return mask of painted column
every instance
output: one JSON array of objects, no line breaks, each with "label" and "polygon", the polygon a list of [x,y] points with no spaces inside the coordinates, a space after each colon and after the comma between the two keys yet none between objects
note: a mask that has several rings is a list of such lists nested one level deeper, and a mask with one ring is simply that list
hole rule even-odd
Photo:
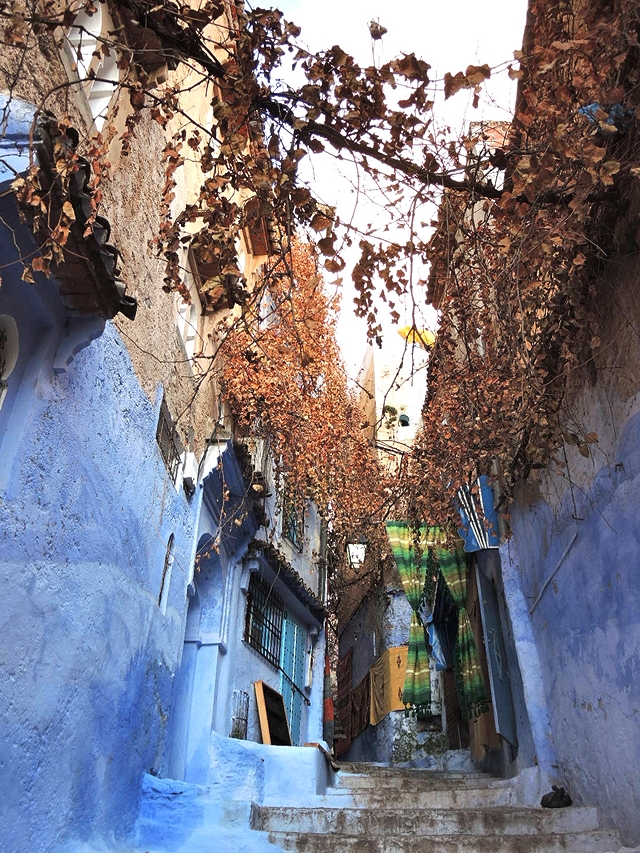
[{"label": "painted column", "polygon": [[510,540],[500,547],[500,553],[504,594],[511,622],[515,647],[522,679],[526,705],[532,732],[538,766],[549,785],[560,783],[557,767],[557,761],[543,685],[541,664],[533,633],[527,604],[522,589],[517,558],[517,553],[514,542]]},{"label": "painted column", "polygon": [[[309,639],[313,646],[313,658],[311,674],[310,695],[311,704],[307,709],[306,742],[323,742],[323,723],[324,695],[323,691],[324,683],[325,631],[321,630],[315,638],[310,631]],[[300,739],[304,743],[304,738]]]}]

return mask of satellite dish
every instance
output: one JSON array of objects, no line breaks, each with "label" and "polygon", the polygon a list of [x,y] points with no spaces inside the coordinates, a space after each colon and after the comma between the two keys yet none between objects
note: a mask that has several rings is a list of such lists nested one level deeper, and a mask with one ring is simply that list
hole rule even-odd
[{"label": "satellite dish", "polygon": [[15,320],[11,315],[1,314],[0,317],[0,380],[6,380],[12,372],[18,359],[19,349],[19,339],[18,328]]}]

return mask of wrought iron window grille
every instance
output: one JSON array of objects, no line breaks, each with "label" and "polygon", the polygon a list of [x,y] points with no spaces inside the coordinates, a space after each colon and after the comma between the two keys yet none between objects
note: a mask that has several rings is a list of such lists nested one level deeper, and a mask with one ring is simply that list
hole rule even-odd
[{"label": "wrought iron window grille", "polygon": [[244,640],[274,666],[279,669],[284,612],[284,606],[282,600],[272,591],[271,586],[252,573],[250,579],[247,595],[247,602],[244,632]]},{"label": "wrought iron window grille", "polygon": [[282,504],[282,534],[300,551],[302,551],[304,534],[304,512],[300,504],[293,495],[285,491]]},{"label": "wrought iron window grille", "polygon": [[167,406],[164,398],[161,405],[156,432],[156,440],[169,475],[174,482],[176,481],[180,464],[181,449],[179,440]]}]

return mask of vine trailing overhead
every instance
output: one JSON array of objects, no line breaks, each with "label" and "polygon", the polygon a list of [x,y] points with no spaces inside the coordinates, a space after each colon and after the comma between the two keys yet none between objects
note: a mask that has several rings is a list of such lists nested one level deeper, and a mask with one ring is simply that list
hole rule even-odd
[{"label": "vine trailing overhead", "polygon": [[231,407],[237,431],[242,435],[267,438],[276,466],[276,475],[285,481],[287,495],[314,499],[327,524],[333,547],[345,551],[348,539],[369,528],[372,542],[377,538],[375,519],[380,517],[384,500],[383,485],[375,453],[369,442],[354,396],[347,389],[347,379],[335,336],[337,300],[327,297],[313,248],[294,240],[289,257],[290,266],[281,265],[272,274],[255,311],[248,309],[241,320],[224,333],[220,349],[222,390]]},{"label": "vine trailing overhead", "polygon": [[637,121],[640,116],[640,14],[636,3],[624,2],[605,4],[556,3],[536,0],[529,18],[521,60],[519,98],[511,128],[478,127],[470,140],[470,167],[481,173],[504,159],[509,167],[500,199],[490,203],[445,192],[439,210],[437,227],[428,249],[431,261],[427,296],[440,309],[441,323],[429,371],[429,388],[423,412],[424,425],[412,458],[414,514],[435,524],[456,520],[452,497],[459,486],[481,474],[498,474],[508,496],[516,483],[551,466],[561,472],[567,468],[562,443],[574,444],[588,458],[599,437],[586,425],[567,432],[564,394],[566,379],[575,369],[588,368],[601,344],[598,319],[607,312],[596,282],[612,252],[624,250],[624,216],[638,189],[640,150]]},{"label": "vine trailing overhead", "polygon": [[[343,387],[336,353],[323,330],[331,309],[319,286],[320,269],[337,276],[345,269],[344,251],[357,240],[361,256],[353,269],[356,314],[367,319],[370,339],[380,338],[380,297],[395,318],[398,299],[421,292],[413,271],[431,263],[428,294],[441,312],[441,325],[430,366],[422,436],[396,490],[420,521],[441,525],[454,521],[453,494],[469,473],[489,473],[499,462],[507,488],[537,466],[546,465],[563,439],[559,416],[566,376],[599,347],[593,278],[611,247],[606,235],[627,188],[637,179],[638,53],[639,12],[633,0],[601,0],[588,6],[578,0],[532,0],[523,49],[504,71],[520,81],[514,124],[500,133],[475,125],[465,139],[453,140],[433,122],[434,92],[479,91],[495,70],[481,64],[432,82],[428,63],[410,53],[382,65],[361,66],[339,46],[311,54],[300,41],[300,29],[275,10],[245,8],[241,2],[213,0],[196,11],[169,1],[109,0],[108,7],[121,25],[99,36],[97,53],[114,53],[121,74],[103,132],[83,139],[78,149],[91,163],[96,214],[114,145],[127,157],[143,122],[155,121],[168,137],[162,156],[165,178],[155,250],[166,264],[164,288],[188,296],[181,251],[190,241],[216,268],[208,307],[240,305],[246,324],[231,315],[223,334],[225,388],[243,430],[266,429],[282,470],[302,489],[310,488],[325,513],[342,523],[366,517],[366,478],[381,480],[354,425],[359,420]],[[405,228],[406,240],[343,223],[304,180],[300,163],[324,154],[352,162],[383,199],[390,220]],[[19,90],[20,59],[34,45],[52,39],[61,49],[80,7],[91,16],[98,6],[47,2],[38,7],[11,0],[0,6],[5,48],[15,59],[7,88]],[[39,257],[26,264],[46,272],[57,260],[69,229],[69,209],[62,205],[59,220],[46,219],[47,204],[34,166],[15,188],[20,200],[42,214],[49,228]],[[268,229],[270,258],[256,287],[245,286],[237,252],[239,235],[258,226]],[[196,163],[201,173],[200,192],[179,210],[176,197],[181,170]],[[196,90],[209,100],[212,120],[196,119],[188,96]],[[152,34],[154,57],[163,57],[170,74],[149,74],[147,31]],[[39,111],[58,105],[62,82],[42,91]],[[317,254],[291,242],[296,232],[314,238]],[[78,169],[71,153],[60,174],[63,184]],[[300,86],[286,83],[285,65],[303,74]],[[279,320],[270,326],[259,312],[270,303]],[[384,509],[392,499],[385,485],[373,504]],[[587,431],[576,439],[586,453],[596,437]],[[348,488],[365,496],[356,508]],[[73,122],[59,115],[61,129]],[[431,203],[441,203],[434,221]]]}]

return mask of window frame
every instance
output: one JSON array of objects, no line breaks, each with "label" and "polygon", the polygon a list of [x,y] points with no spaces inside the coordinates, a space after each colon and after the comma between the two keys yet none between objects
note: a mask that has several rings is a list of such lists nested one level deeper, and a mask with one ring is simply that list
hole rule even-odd
[{"label": "window frame", "polygon": [[180,441],[164,397],[163,397],[160,408],[156,430],[156,442],[168,473],[175,485],[177,481],[182,462],[182,449]]},{"label": "window frame", "polygon": [[244,623],[243,640],[278,670],[280,666],[282,640],[286,613],[283,601],[273,590],[273,584],[269,584],[256,573],[251,572],[248,589]]},{"label": "window frame", "polygon": [[303,502],[285,487],[283,491],[281,521],[282,536],[288,540],[299,552],[302,552],[304,543],[305,509]]},{"label": "window frame", "polygon": [[177,294],[176,305],[176,327],[190,365],[194,368],[198,363],[198,357],[204,352],[204,341],[202,333],[203,308],[196,280],[192,270],[190,257],[188,258],[185,267],[185,281],[191,301],[186,300],[181,294]]}]

